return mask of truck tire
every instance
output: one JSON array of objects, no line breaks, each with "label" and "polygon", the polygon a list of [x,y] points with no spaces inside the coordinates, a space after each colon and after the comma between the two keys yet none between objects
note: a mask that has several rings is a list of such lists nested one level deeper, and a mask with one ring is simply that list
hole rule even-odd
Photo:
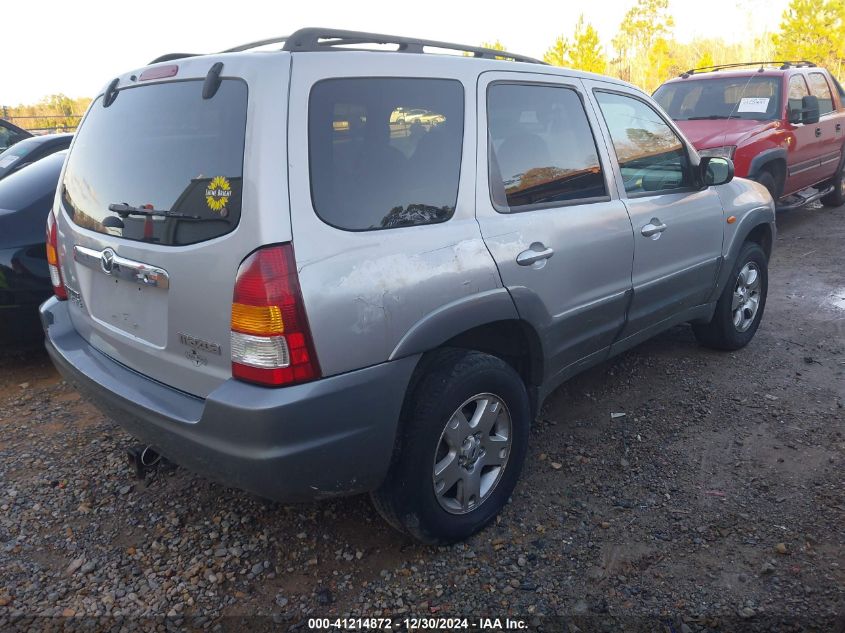
[{"label": "truck tire", "polygon": [[389,524],[425,543],[448,544],[467,538],[491,522],[508,501],[519,477],[527,450],[530,421],[529,399],[523,381],[513,368],[499,358],[476,351],[447,349],[437,352],[438,358],[427,366],[431,369],[417,384],[404,409],[397,451],[385,481],[371,496],[375,507]]},{"label": "truck tire", "polygon": [[778,200],[778,187],[774,175],[766,169],[763,169],[752,179],[765,187],[769,192],[775,202]]},{"label": "truck tire", "polygon": [[699,343],[707,347],[722,350],[737,350],[748,344],[758,329],[765,308],[768,284],[768,264],[766,254],[758,243],[746,242],[741,249],[725,287],[719,299],[713,316],[710,322],[702,324],[693,324],[693,331]]},{"label": "truck tire", "polygon": [[823,205],[833,207],[837,207],[845,204],[845,147],[843,147],[843,157],[841,161],[837,172],[834,176],[832,182],[834,189],[831,193],[825,196],[820,199]]}]

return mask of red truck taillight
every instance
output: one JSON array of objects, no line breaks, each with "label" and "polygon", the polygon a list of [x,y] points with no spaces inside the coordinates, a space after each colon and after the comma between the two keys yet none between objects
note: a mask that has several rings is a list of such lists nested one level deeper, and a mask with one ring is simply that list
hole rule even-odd
[{"label": "red truck taillight", "polygon": [[46,248],[48,265],[51,282],[55,296],[60,300],[67,300],[67,293],[61,274],[57,240],[57,224],[55,220],[53,212],[49,212],[46,227]]},{"label": "red truck taillight", "polygon": [[306,315],[297,275],[292,245],[287,243],[260,249],[245,259],[238,270],[233,296],[231,333],[232,375],[238,379],[266,386],[282,386],[309,381],[320,377],[320,372]]}]

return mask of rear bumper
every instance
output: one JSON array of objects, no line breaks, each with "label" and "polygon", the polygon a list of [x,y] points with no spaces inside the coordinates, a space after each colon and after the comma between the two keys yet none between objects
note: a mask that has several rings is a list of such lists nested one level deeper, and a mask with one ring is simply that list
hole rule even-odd
[{"label": "rear bumper", "polygon": [[403,398],[418,357],[414,356],[296,386],[277,389],[262,388],[233,380],[226,381],[204,400],[173,389],[129,369],[91,347],[71,325],[66,304],[51,298],[40,307],[46,347],[59,372],[116,422],[141,441],[154,446],[171,461],[230,486],[281,501],[296,501],[369,491],[381,485],[391,458]]}]

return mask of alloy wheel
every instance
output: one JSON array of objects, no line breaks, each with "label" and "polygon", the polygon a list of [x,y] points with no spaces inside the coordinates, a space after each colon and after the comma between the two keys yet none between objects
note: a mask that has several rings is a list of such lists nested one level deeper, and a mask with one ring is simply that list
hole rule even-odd
[{"label": "alloy wheel", "polygon": [[733,324],[738,332],[745,332],[751,327],[758,312],[761,296],[760,292],[761,280],[760,270],[755,262],[747,262],[741,270],[737,278],[732,300],[732,306]]},{"label": "alloy wheel", "polygon": [[439,439],[434,460],[432,481],[436,498],[443,509],[452,514],[465,514],[473,511],[488,499],[500,481],[507,465],[512,443],[512,424],[510,414],[504,402],[494,394],[482,393],[467,399],[450,417]]}]

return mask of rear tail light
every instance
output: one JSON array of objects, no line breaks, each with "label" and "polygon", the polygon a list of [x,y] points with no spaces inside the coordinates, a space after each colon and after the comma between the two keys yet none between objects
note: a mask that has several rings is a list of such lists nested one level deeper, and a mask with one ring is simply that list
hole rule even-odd
[{"label": "rear tail light", "polygon": [[57,234],[57,225],[52,210],[48,215],[46,230],[46,243],[47,259],[51,282],[55,296],[60,300],[68,300],[67,292],[63,282],[60,266],[58,251]]},{"label": "rear tail light", "polygon": [[267,386],[281,386],[309,381],[320,377],[320,372],[305,312],[297,275],[292,245],[288,243],[257,250],[240,265],[236,280],[232,308],[231,346],[233,378]]}]

